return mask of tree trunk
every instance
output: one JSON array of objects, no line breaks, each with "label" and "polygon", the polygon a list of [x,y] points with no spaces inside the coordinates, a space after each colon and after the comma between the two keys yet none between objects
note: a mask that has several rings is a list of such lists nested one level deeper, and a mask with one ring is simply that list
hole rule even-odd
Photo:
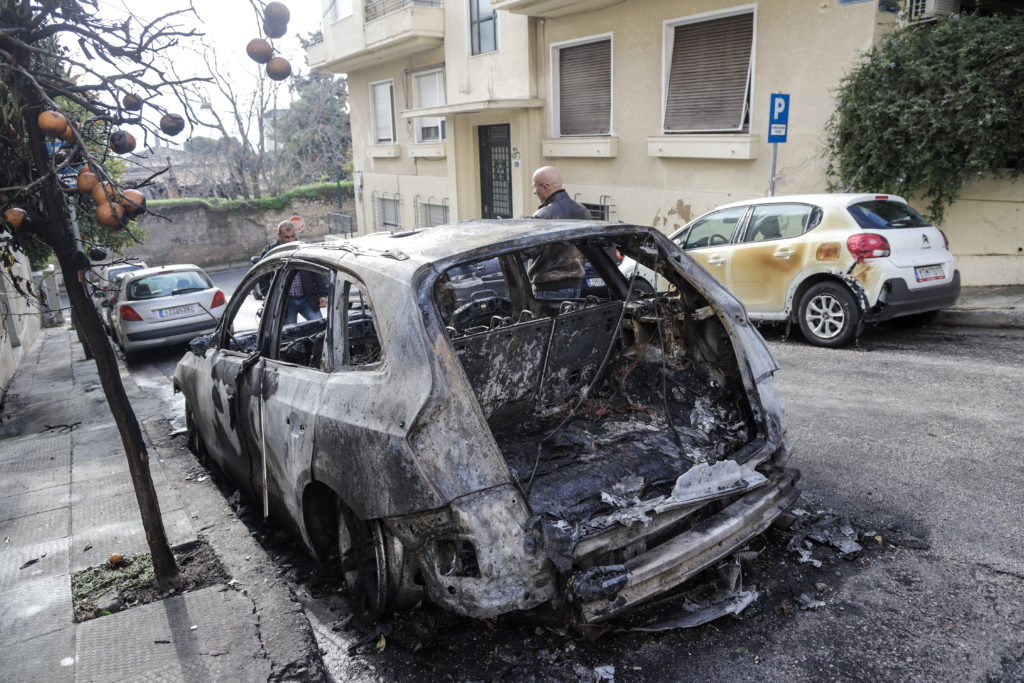
[{"label": "tree trunk", "polygon": [[[178,569],[167,539],[149,466],[148,453],[137,418],[132,409],[121,380],[115,354],[103,330],[100,320],[80,278],[83,270],[89,268],[89,261],[79,249],[69,227],[63,197],[56,180],[52,176],[44,181],[43,200],[44,218],[31,228],[55,252],[62,271],[74,318],[92,351],[103,390],[121,436],[157,579],[162,582],[177,575]],[[33,164],[38,173],[45,172],[49,164],[43,138],[36,121],[38,109],[34,107],[24,109],[23,115],[33,155]]]}]

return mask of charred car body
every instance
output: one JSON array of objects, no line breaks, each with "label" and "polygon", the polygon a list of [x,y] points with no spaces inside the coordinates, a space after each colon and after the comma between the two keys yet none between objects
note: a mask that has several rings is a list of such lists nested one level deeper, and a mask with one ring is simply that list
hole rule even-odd
[{"label": "charred car body", "polygon": [[[651,228],[583,221],[468,221],[421,231],[309,245],[270,255],[252,269],[231,299],[216,335],[195,340],[174,374],[174,385],[185,394],[190,443],[294,529],[321,560],[338,553],[349,590],[361,610],[376,616],[423,593],[446,609],[475,618],[537,608],[571,615],[578,622],[598,622],[676,586],[761,533],[797,496],[798,471],[782,467],[788,455],[785,420],[772,379],[777,364],[737,300],[666,237]],[[534,298],[526,273],[526,253],[547,242],[572,242],[607,284],[608,297],[562,301]],[[331,293],[324,319],[282,324],[291,281],[308,270],[328,281]],[[504,295],[459,301],[450,276],[466,266],[495,258],[501,263]],[[664,276],[667,290],[640,295],[607,254],[614,249]],[[250,294],[268,273],[274,280],[262,309]]]}]

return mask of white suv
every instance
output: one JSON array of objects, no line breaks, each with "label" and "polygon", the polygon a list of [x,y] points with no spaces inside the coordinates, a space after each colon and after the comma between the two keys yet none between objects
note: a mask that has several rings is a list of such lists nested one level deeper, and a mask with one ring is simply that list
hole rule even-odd
[{"label": "white suv", "polygon": [[960,292],[960,279],[944,233],[908,206],[904,199],[886,194],[827,194],[780,196],[737,202],[716,208],[676,232],[670,237],[743,301],[752,320],[794,320],[810,343],[834,348],[852,341],[862,324],[912,316],[918,323],[932,320],[940,309],[954,305]]}]

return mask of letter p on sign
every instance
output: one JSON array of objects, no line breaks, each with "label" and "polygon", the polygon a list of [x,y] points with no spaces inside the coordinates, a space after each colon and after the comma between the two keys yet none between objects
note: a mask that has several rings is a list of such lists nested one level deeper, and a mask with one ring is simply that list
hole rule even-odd
[{"label": "letter p on sign", "polygon": [[769,143],[782,143],[786,142],[788,130],[788,121],[790,94],[771,93],[770,110],[770,126],[768,140]]}]

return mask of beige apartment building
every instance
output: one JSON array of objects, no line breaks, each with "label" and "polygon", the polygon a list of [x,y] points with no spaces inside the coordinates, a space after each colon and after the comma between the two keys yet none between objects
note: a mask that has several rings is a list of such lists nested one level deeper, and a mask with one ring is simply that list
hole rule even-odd
[{"label": "beige apartment building", "polygon": [[[348,74],[359,231],[401,230],[478,217],[521,217],[537,209],[530,176],[538,166],[556,165],[570,194],[607,220],[653,225],[668,233],[721,203],[768,195],[773,147],[768,143],[771,93],[789,94],[787,141],[777,147],[775,194],[825,192],[824,127],[833,110],[833,89],[856,60],[900,20],[888,0],[766,0],[748,4],[717,0],[324,0],[323,41],[308,48],[309,66],[318,71]],[[1024,279],[1024,184],[989,179],[968,187],[943,224],[967,285],[1023,283]],[[917,15],[954,10],[957,0],[910,0]]]}]

